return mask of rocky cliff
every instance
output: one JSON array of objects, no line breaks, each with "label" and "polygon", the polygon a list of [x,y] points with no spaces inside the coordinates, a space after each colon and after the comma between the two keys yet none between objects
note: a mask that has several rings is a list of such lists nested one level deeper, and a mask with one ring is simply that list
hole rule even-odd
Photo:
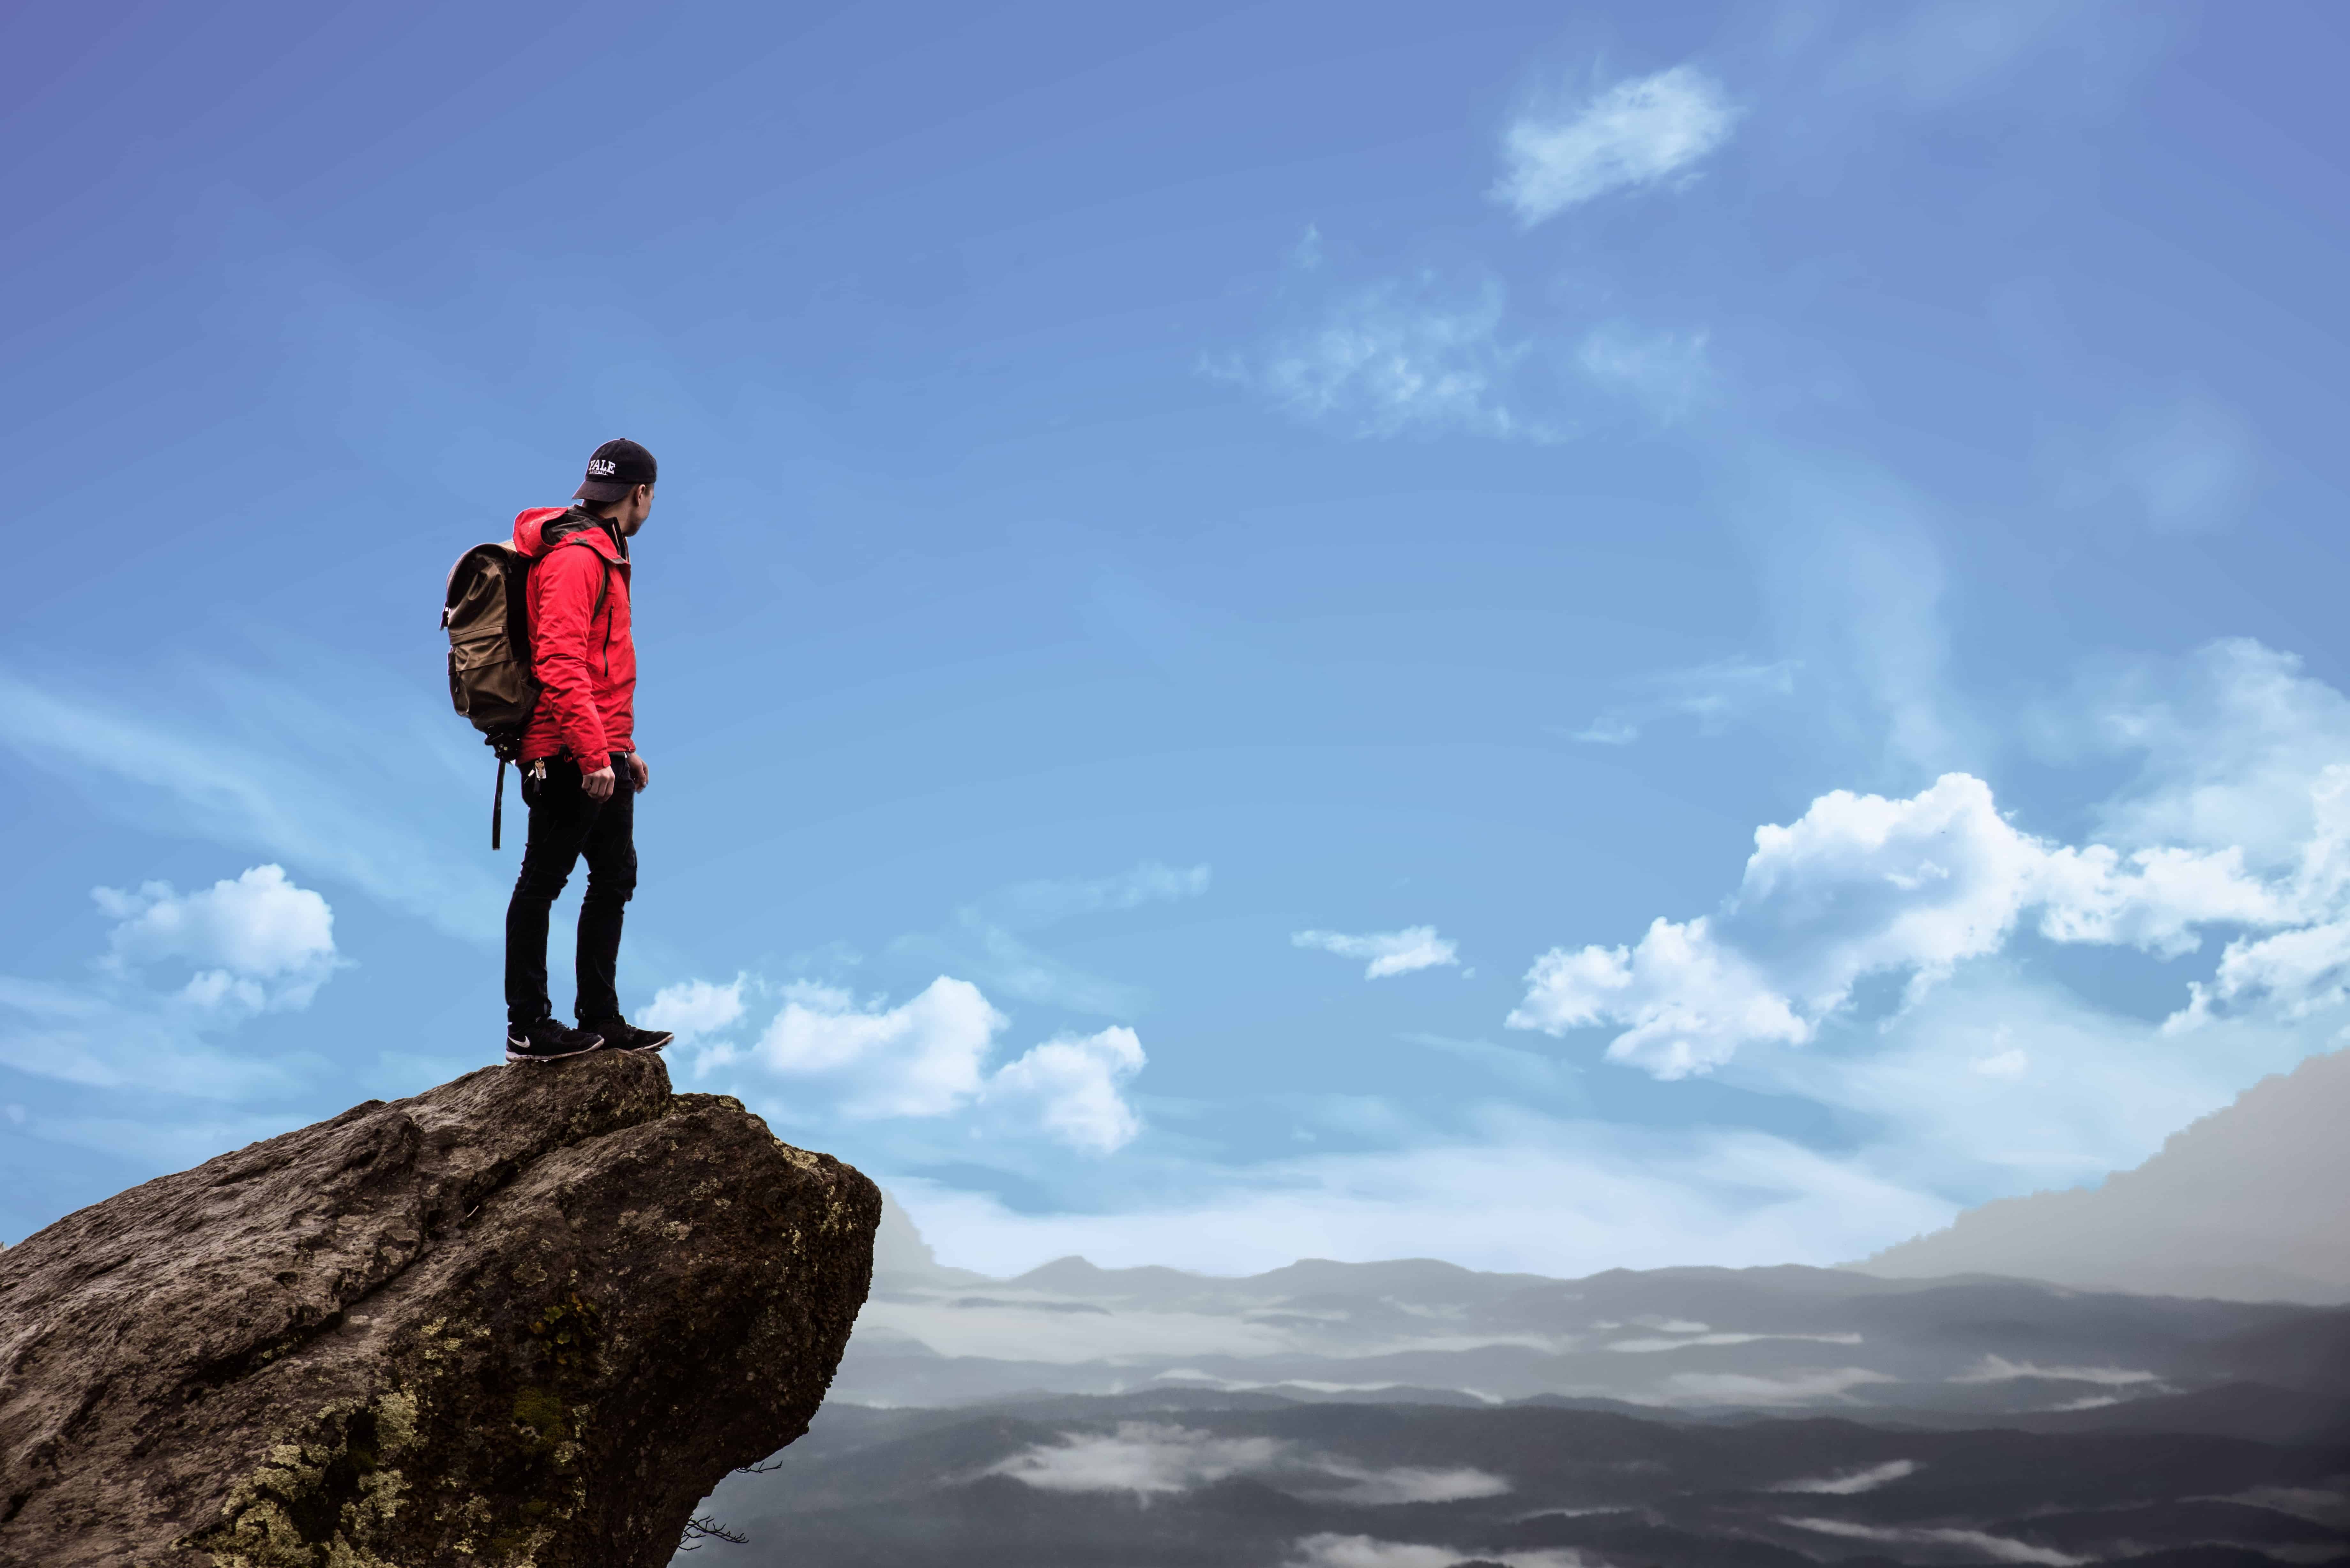
[{"label": "rocky cliff", "polygon": [[159,1568],[650,1568],[667,1562],[693,1508],[720,1478],[797,1438],[822,1399],[868,1288],[880,1195],[852,1168],[782,1144],[732,1098],[673,1093],[658,1059],[603,1054],[565,1064],[488,1068],[404,1102],[375,1103],[140,1187],[70,1216],[0,1256],[0,1563]]}]

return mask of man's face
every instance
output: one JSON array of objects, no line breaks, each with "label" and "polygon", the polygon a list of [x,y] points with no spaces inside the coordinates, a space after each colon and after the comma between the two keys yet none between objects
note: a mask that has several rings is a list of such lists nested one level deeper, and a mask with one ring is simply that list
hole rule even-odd
[{"label": "man's face", "polygon": [[639,529],[651,510],[655,487],[650,484],[636,485],[623,501],[616,517],[625,536],[633,536]]}]

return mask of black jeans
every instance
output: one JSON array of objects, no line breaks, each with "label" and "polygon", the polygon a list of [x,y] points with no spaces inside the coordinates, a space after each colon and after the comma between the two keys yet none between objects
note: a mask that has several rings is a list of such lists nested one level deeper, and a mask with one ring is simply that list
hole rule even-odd
[{"label": "black jeans", "polygon": [[520,1029],[551,1015],[546,960],[550,909],[583,853],[589,872],[579,914],[577,951],[577,1017],[603,1020],[619,1014],[614,980],[626,907],[636,887],[637,860],[633,841],[633,779],[626,757],[616,753],[610,762],[618,776],[613,794],[600,805],[586,794],[577,764],[567,757],[546,758],[544,782],[534,779],[526,763],[522,793],[528,808],[527,839],[506,918],[504,989],[510,1023]]}]

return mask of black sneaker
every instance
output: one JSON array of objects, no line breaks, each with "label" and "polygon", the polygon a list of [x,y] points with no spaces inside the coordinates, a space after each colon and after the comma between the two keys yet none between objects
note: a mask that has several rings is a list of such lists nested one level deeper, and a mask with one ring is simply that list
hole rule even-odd
[{"label": "black sneaker", "polygon": [[508,1063],[553,1061],[591,1053],[605,1044],[602,1038],[595,1033],[567,1028],[550,1015],[520,1031],[510,1025],[506,1041],[505,1059]]},{"label": "black sneaker", "polygon": [[583,1028],[601,1036],[605,1048],[630,1052],[659,1051],[673,1041],[673,1033],[644,1029],[629,1024],[621,1016],[614,1015],[608,1018],[582,1021]]}]

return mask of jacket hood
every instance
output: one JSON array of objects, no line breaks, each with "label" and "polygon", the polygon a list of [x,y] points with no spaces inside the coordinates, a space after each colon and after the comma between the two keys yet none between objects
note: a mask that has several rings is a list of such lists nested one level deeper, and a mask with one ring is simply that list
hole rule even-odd
[{"label": "jacket hood", "polygon": [[[513,547],[526,558],[536,558],[547,548],[544,535],[548,525],[572,510],[562,507],[528,508],[517,514],[514,526]],[[625,565],[627,558],[614,544],[608,531],[600,526],[590,526],[565,535],[557,543],[567,543],[575,539],[593,548],[611,564]]]}]

